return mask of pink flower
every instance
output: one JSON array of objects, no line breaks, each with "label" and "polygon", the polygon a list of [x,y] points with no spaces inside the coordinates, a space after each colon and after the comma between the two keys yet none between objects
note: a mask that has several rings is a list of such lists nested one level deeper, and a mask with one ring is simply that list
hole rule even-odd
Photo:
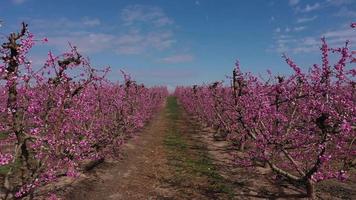
[{"label": "pink flower", "polygon": [[6,165],[10,163],[12,161],[13,157],[11,154],[0,154],[0,166]]},{"label": "pink flower", "polygon": [[47,43],[48,42],[48,38],[46,37],[41,40],[43,43]]},{"label": "pink flower", "polygon": [[61,200],[55,195],[57,194],[52,194],[54,193],[50,194],[49,198],[47,199],[50,200]]}]

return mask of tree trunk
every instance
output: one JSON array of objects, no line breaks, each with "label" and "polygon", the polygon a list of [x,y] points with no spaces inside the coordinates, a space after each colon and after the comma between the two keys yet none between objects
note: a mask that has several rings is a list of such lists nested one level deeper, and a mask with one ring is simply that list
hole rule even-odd
[{"label": "tree trunk", "polygon": [[307,197],[309,199],[314,199],[312,200],[316,199],[315,189],[313,181],[309,179],[309,180],[306,181],[306,185]]},{"label": "tree trunk", "polygon": [[241,139],[239,145],[239,151],[244,152],[245,148],[245,141]]}]

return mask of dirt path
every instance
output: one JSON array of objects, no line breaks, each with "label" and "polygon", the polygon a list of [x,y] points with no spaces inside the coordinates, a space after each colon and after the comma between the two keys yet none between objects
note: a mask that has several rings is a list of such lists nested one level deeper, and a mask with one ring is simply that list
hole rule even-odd
[{"label": "dirt path", "polygon": [[[214,141],[212,129],[203,128],[179,108],[175,99],[170,97],[165,108],[152,121],[139,136],[129,141],[122,149],[123,159],[116,161],[106,161],[87,174],[67,190],[64,199],[87,200],[99,200],[122,199],[126,200],[155,199],[282,199],[298,199],[304,190],[288,184],[272,179],[269,171],[262,168],[252,171],[232,165],[231,146],[225,141]],[[347,191],[340,194],[342,198],[335,198],[334,194],[324,195],[325,199],[352,199],[356,191],[346,184],[341,187]]]},{"label": "dirt path", "polygon": [[159,114],[145,129],[137,138],[131,139],[128,143],[124,145],[122,152],[124,156],[121,160],[105,162],[89,173],[83,178],[68,189],[64,198],[81,200],[126,199],[124,200],[137,199],[225,199],[229,198],[229,188],[224,183],[221,176],[217,173],[211,160],[202,144],[191,137],[191,131],[196,130],[188,123],[189,117],[183,116],[174,98],[169,98],[167,105]]},{"label": "dirt path", "polygon": [[164,152],[163,141],[167,127],[166,110],[162,110],[159,114],[138,137],[131,139],[123,148],[123,158],[118,161],[105,162],[92,172],[88,177],[77,184],[69,194],[66,199],[90,200],[123,199],[150,199],[150,197],[164,196],[166,192],[164,188],[160,188],[160,177],[167,173],[166,157]]}]

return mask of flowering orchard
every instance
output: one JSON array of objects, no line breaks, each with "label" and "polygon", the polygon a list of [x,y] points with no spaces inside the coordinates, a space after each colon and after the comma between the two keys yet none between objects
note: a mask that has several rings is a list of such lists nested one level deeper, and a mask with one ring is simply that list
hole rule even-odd
[{"label": "flowering orchard", "polygon": [[71,47],[70,51],[58,56],[49,53],[48,58],[43,67],[35,69],[29,60],[27,54],[36,42],[33,35],[28,31],[27,25],[23,23],[20,32],[11,34],[2,45],[0,49],[2,56],[0,64],[0,99],[0,164],[2,180],[1,193],[1,199],[9,199],[34,198],[37,190],[61,176],[77,177],[84,161],[101,159],[108,156],[113,156],[124,142],[144,125],[158,109],[167,95],[167,88],[159,87],[148,88],[133,81],[126,74],[124,84],[114,84],[104,78],[109,69],[97,70],[92,67],[87,59],[81,56],[75,47]]},{"label": "flowering orchard", "polygon": [[[274,78],[269,72],[269,81],[263,81],[249,73],[242,73],[237,62],[233,74],[231,87],[224,86],[219,82],[209,85],[186,87],[178,87],[175,93],[183,107],[190,113],[198,117],[201,121],[225,134],[226,139],[238,145],[241,151],[236,158],[237,164],[248,167],[252,167],[261,164],[269,167],[281,177],[305,186],[308,197],[315,198],[315,192],[314,186],[318,182],[328,179],[337,179],[341,181],[348,177],[348,170],[355,167],[356,144],[356,88],[355,77],[356,73],[355,64],[356,60],[355,56],[356,52],[348,49],[348,41],[342,48],[332,48],[328,46],[327,41],[323,38],[321,42],[322,61],[321,65],[314,65],[305,73],[289,57],[284,56],[286,63],[295,71],[292,75],[283,77],[279,76]],[[330,63],[330,55],[339,57],[334,64]],[[350,27],[355,28],[356,24],[354,22]]]}]

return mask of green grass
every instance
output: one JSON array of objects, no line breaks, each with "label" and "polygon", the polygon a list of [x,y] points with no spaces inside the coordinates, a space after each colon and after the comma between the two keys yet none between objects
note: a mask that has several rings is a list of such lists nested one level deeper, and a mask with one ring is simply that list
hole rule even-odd
[{"label": "green grass", "polygon": [[181,117],[181,111],[175,97],[168,97],[167,104],[167,114],[169,118],[169,123],[166,138],[165,136],[164,144],[167,150],[168,154],[169,165],[174,169],[175,173],[171,181],[177,185],[189,185],[189,182],[196,180],[206,180],[207,184],[201,189],[203,193],[208,194],[215,193],[222,193],[226,194],[228,199],[233,197],[232,188],[218,172],[204,144],[194,139],[187,133],[181,133],[182,130],[179,129],[179,121]]},{"label": "green grass", "polygon": [[0,175],[5,175],[9,172],[10,168],[10,166],[8,165],[4,165],[6,166],[0,166]]},{"label": "green grass", "polygon": [[176,97],[170,96],[167,99],[167,110],[169,115],[170,121],[173,121],[178,119],[181,113],[180,112],[179,105],[178,105]]},{"label": "green grass", "polygon": [[0,139],[6,139],[8,136],[9,135],[3,132],[0,132]]},{"label": "green grass", "polygon": [[14,166],[16,170],[17,169],[20,167],[20,160],[16,160],[15,162],[7,165],[1,166],[0,167],[0,174],[1,176],[5,176],[9,171],[12,166]]}]

